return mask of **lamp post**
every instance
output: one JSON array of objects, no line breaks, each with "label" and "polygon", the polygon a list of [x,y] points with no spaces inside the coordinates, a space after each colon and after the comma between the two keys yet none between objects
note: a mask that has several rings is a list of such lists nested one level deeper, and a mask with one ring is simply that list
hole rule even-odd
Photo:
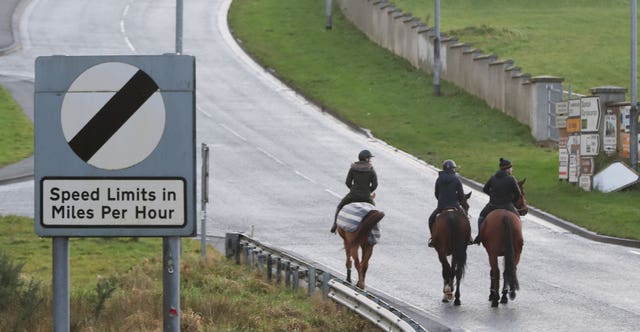
[{"label": "lamp post", "polygon": [[638,112],[637,103],[638,105],[637,96],[637,0],[632,0],[631,3],[631,99],[630,122],[630,161],[631,167],[635,170],[637,169],[638,159]]},{"label": "lamp post", "polygon": [[435,3],[434,13],[435,19],[435,29],[434,50],[434,93],[437,97],[441,95],[440,86],[440,66],[441,68],[440,59],[440,0],[436,0]]}]

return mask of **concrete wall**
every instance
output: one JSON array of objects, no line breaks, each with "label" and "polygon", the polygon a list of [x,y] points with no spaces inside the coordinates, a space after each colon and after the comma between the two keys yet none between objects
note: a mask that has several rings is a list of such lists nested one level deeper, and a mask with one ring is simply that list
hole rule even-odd
[{"label": "concrete wall", "polygon": [[[481,50],[476,49],[451,37],[442,37],[441,42],[441,78],[458,86],[470,93],[486,101],[489,106],[498,109],[530,127],[532,136],[538,140],[546,140],[552,138],[548,128],[549,120],[549,97],[558,98],[547,93],[549,87],[562,90],[562,78],[546,76],[533,77],[514,66],[512,60],[500,60],[496,55],[483,54]],[[344,15],[368,36],[374,42],[409,61],[412,65],[431,75],[434,70],[434,31],[415,18],[385,0],[336,0]]]}]

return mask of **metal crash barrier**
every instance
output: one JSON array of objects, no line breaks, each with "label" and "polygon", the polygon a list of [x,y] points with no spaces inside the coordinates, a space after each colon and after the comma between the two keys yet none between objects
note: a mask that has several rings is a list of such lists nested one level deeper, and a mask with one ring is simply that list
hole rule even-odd
[{"label": "metal crash barrier", "polygon": [[349,284],[320,267],[311,264],[293,255],[266,245],[243,234],[237,233],[227,233],[225,239],[225,254],[228,259],[234,259],[237,264],[246,264],[250,270],[254,270],[261,275],[265,275],[269,281],[274,281],[294,290],[305,286],[310,297],[317,289],[321,290],[324,298],[332,300],[354,311],[386,331],[414,331],[418,332],[428,331],[409,317],[372,294]]}]

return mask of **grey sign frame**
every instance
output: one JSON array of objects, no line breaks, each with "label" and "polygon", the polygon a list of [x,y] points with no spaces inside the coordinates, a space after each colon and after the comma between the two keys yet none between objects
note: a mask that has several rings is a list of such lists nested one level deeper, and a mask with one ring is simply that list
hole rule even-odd
[{"label": "grey sign frame", "polygon": [[[35,233],[44,237],[163,237],[171,236],[190,237],[196,235],[196,154],[195,91],[196,87],[195,66],[195,57],[187,55],[166,54],[162,55],[104,56],[48,56],[38,57],[35,62],[34,166]],[[135,66],[150,76],[157,85],[165,106],[165,127],[156,148],[142,161],[128,168],[115,170],[100,169],[89,164],[76,155],[64,137],[61,121],[61,109],[65,93],[76,78],[91,67],[108,62],[118,62]],[[48,178],[85,178],[109,180],[114,178],[149,179],[184,179],[186,186],[185,201],[186,221],[183,225],[159,227],[155,225],[135,227],[102,226],[96,227],[48,227],[42,223],[42,187],[42,180]]]}]

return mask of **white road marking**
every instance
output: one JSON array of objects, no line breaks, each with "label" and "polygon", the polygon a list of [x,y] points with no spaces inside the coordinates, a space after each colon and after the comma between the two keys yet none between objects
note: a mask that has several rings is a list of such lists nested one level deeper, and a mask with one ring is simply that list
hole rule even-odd
[{"label": "white road marking", "polygon": [[278,163],[282,165],[285,165],[284,162],[283,162],[273,155],[265,150],[261,148],[257,147],[257,149],[267,156],[272,159]]},{"label": "white road marking", "polygon": [[314,184],[317,184],[317,182],[316,182],[312,179],[308,177],[300,172],[296,170],[294,170],[295,174],[296,174],[301,177],[305,179]]},{"label": "white road marking", "polygon": [[135,48],[132,44],[127,36],[126,32],[125,23],[125,19],[128,13],[130,7],[130,3],[126,5],[123,11],[122,17],[120,21],[120,28],[121,32],[123,35],[125,42],[132,52],[136,53],[136,49]]},{"label": "white road marking", "polygon": [[342,196],[336,193],[329,189],[326,189],[324,190],[335,197],[340,198],[342,198]]},{"label": "white road marking", "polygon": [[222,127],[237,137],[246,142],[248,140],[242,136],[224,124],[221,124]]}]

